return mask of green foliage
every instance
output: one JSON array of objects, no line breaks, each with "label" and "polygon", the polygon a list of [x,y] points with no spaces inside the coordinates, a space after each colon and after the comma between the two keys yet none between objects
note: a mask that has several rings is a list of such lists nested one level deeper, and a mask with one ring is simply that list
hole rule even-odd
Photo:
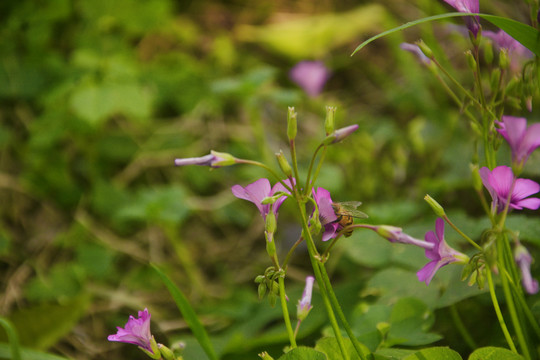
[{"label": "green foliage", "polygon": [[328,360],[327,356],[323,353],[315,350],[311,348],[301,346],[291,350],[279,358],[279,360],[305,360],[303,359],[310,360]]},{"label": "green foliage", "polygon": [[494,347],[486,347],[477,349],[469,356],[468,360],[518,360],[523,359],[523,357],[507,349]]}]

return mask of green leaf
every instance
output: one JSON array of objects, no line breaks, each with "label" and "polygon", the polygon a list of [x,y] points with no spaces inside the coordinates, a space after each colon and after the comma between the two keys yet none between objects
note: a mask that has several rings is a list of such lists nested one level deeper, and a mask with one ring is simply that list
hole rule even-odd
[{"label": "green leaf", "polygon": [[294,349],[281,356],[278,360],[328,360],[327,356],[323,353],[316,350],[312,348],[306,347],[301,346]]},{"label": "green leaf", "polygon": [[[29,349],[21,348],[22,358],[26,360],[68,360],[68,358],[63,357],[56,355],[50,354]],[[0,358],[11,359],[13,358],[10,355],[10,345],[5,343],[0,343]]]},{"label": "green leaf", "polygon": [[208,357],[212,360],[217,360],[218,358],[206,331],[186,297],[176,285],[171,281],[169,277],[153,264],[152,266],[168,289],[176,303],[184,319],[199,343],[203,348]]},{"label": "green leaf", "polygon": [[351,56],[373,41],[377,39],[417,25],[429,22],[453,17],[474,16],[479,16],[495,25],[506,32],[520,43],[538,56],[540,56],[540,38],[538,30],[535,29],[530,26],[511,19],[492,15],[469,13],[450,13],[432,16],[410,22],[389,30],[383,32],[370,38],[359,45],[353,52]]},{"label": "green leaf", "polygon": [[11,359],[16,360],[20,360],[21,358],[20,346],[17,333],[14,328],[10,321],[0,316],[0,324],[3,328],[6,334],[9,341]]},{"label": "green leaf", "polygon": [[426,348],[404,358],[402,360],[462,360],[462,357],[455,351],[447,347],[434,347],[430,348]]},{"label": "green leaf", "polygon": [[[343,358],[338,344],[335,337],[326,337],[319,340],[316,344],[315,349],[322,352],[326,354],[328,360],[342,360]],[[343,338],[346,352],[348,353],[351,360],[355,360],[360,359],[350,339],[348,338]],[[370,350],[362,344],[361,345],[362,350],[365,356],[370,353]]]},{"label": "green leaf", "polygon": [[56,304],[46,304],[24,309],[14,313],[9,317],[16,329],[19,335],[21,344],[30,347],[38,349],[47,349],[72,330],[73,327],[85,313],[90,301],[87,296],[80,296],[62,305]]},{"label": "green leaf", "polygon": [[393,306],[389,321],[390,323],[390,330],[386,341],[388,346],[396,344],[411,346],[426,345],[441,339],[440,335],[428,332],[433,325],[434,321],[434,316],[430,309],[422,301],[412,298],[402,298]]},{"label": "green leaf", "polygon": [[480,348],[476,350],[469,356],[468,360],[523,360],[522,356],[504,348],[492,347],[483,347],[485,348]]}]

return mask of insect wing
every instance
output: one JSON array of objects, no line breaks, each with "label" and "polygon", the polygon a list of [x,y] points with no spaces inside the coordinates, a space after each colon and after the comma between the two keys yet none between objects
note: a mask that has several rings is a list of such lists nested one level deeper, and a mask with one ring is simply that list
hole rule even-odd
[{"label": "insect wing", "polygon": [[361,211],[357,210],[357,209],[362,203],[358,201],[345,201],[347,202],[342,202],[338,203],[347,214],[353,217],[358,218],[368,218],[368,215]]}]

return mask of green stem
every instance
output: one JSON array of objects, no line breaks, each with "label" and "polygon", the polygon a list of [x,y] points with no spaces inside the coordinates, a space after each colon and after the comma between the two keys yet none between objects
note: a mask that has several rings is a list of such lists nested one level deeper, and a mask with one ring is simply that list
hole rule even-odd
[{"label": "green stem", "polygon": [[354,347],[360,359],[365,360],[366,358],[361,348],[361,346],[353,332],[343,312],[336,296],[334,292],[326,270],[325,265],[321,262],[319,262],[319,265],[321,272],[322,277],[325,284],[326,289],[330,297],[330,300],[333,306],[336,311],[338,316]]},{"label": "green stem", "polygon": [[538,339],[540,339],[540,327],[536,319],[530,310],[528,305],[525,300],[523,294],[513,280],[510,274],[504,269],[504,274],[508,279],[509,283],[514,291],[517,295],[516,297],[520,303],[521,307],[523,310],[526,317],[533,329]]},{"label": "green stem", "polygon": [[3,317],[0,317],[0,324],[4,329],[7,335],[11,350],[11,360],[21,360],[20,344],[19,343],[17,334],[13,326],[10,321]]},{"label": "green stem", "polygon": [[237,163],[253,165],[260,167],[268,171],[271,175],[275,177],[277,181],[279,181],[288,191],[292,193],[293,191],[283,180],[275,171],[263,163],[251,160],[241,159],[237,159]]},{"label": "green stem", "polygon": [[346,350],[342,335],[330,302],[328,296],[316,257],[319,256],[308,226],[305,210],[298,198],[296,200],[300,212],[303,231],[307,246],[310,259],[316,280],[318,284],[326,311],[342,356],[342,359],[349,360],[348,354]]},{"label": "green stem", "polygon": [[297,161],[296,154],[295,142],[293,138],[291,141],[290,139],[290,151],[293,168],[294,174],[296,181],[299,181],[299,177]]},{"label": "green stem", "polygon": [[323,151],[321,155],[314,174],[313,178],[312,183],[315,184],[321,168],[324,161],[325,155],[327,151],[327,147],[325,146],[324,145]]},{"label": "green stem", "polygon": [[289,315],[285,293],[284,278],[283,276],[279,276],[278,280],[279,284],[279,291],[282,309],[285,323],[291,346],[291,348],[297,347],[294,333],[292,327]]},{"label": "green stem", "polygon": [[473,246],[478,250],[483,252],[485,250],[473,240],[464,233],[450,220],[446,214],[444,216],[444,220],[459,234]]},{"label": "green stem", "polygon": [[287,268],[286,267],[294,251],[299,244],[303,241],[303,237],[301,235],[300,237],[291,248],[287,254],[282,266],[283,268]]},{"label": "green stem", "polygon": [[494,309],[500,325],[501,329],[510,348],[514,353],[518,353],[514,343],[506,325],[496,296],[495,291],[492,275],[489,267],[486,272],[489,288],[490,294]]},{"label": "green stem", "polygon": [[[519,319],[512,292],[511,291],[508,279],[506,276],[501,276],[501,281],[506,302],[506,303],[516,335],[519,344],[526,360],[531,358],[521,325],[520,319]],[[505,250],[503,242],[507,241],[506,236],[499,236],[497,239],[497,246],[498,260],[497,265],[501,273],[506,272],[506,268],[507,262],[505,258]]]},{"label": "green stem", "polygon": [[458,331],[462,336],[464,340],[471,350],[475,350],[477,347],[476,343],[469,332],[461,319],[461,318],[458,312],[455,304],[454,304],[450,306],[450,307],[452,319],[453,319]]},{"label": "green stem", "polygon": [[323,144],[320,144],[316,149],[311,159],[310,164],[308,169],[308,173],[306,178],[306,182],[304,192],[305,195],[308,195],[311,190],[310,183],[310,179],[313,168],[314,163],[318,152],[323,146]]}]

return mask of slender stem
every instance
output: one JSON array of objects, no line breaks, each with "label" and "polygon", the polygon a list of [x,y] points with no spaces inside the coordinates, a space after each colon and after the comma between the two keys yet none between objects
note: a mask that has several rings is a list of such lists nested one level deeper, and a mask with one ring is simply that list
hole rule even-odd
[{"label": "slender stem", "polygon": [[467,328],[464,324],[457,310],[457,308],[455,304],[454,304],[450,306],[451,315],[454,322],[457,328],[464,340],[471,350],[475,350],[477,347],[477,345]]},{"label": "slender stem", "polygon": [[18,337],[15,329],[11,322],[7,319],[3,317],[0,317],[0,324],[4,329],[7,335],[10,345],[11,355],[11,359],[16,360],[22,360],[20,347]]},{"label": "slender stem", "polygon": [[485,250],[468,236],[464,233],[450,220],[446,214],[444,216],[444,220],[459,234],[473,246],[478,250],[483,252]]},{"label": "slender stem", "polygon": [[295,142],[294,139],[291,139],[290,142],[290,151],[293,168],[295,178],[298,179],[295,181],[298,181],[299,177],[297,161],[296,154]]},{"label": "slender stem", "polygon": [[514,291],[517,295],[517,298],[522,308],[527,319],[530,323],[538,339],[540,339],[540,327],[536,319],[530,310],[521,291],[513,280],[510,274],[505,269],[503,273],[508,279],[509,283]]},{"label": "slender stem", "polygon": [[312,182],[314,185],[319,174],[321,168],[324,161],[325,155],[327,151],[327,146],[324,146],[323,151],[321,155],[314,174]]},{"label": "slender stem", "polygon": [[319,262],[321,273],[323,279],[332,304],[337,313],[337,314],[355,349],[360,359],[365,360],[366,358],[361,348],[361,346],[353,332],[343,312],[336,296],[334,292],[326,270],[325,265],[321,262]]},{"label": "slender stem", "polygon": [[349,358],[341,333],[340,329],[337,323],[336,318],[329,300],[327,292],[316,257],[319,257],[319,255],[308,227],[305,210],[298,198],[296,202],[300,212],[304,236],[307,246],[310,259],[316,280],[317,280],[325,308],[337,342],[343,359],[345,360],[349,360]]},{"label": "slender stem", "polygon": [[310,181],[311,173],[312,172],[314,163],[318,152],[323,146],[323,144],[320,144],[316,149],[311,159],[310,164],[308,169],[308,173],[306,178],[306,182],[304,192],[305,195],[309,194],[311,187],[308,185],[310,185]]},{"label": "slender stem", "polygon": [[496,296],[495,291],[492,275],[490,269],[487,269],[486,273],[488,282],[491,299],[502,331],[509,346],[512,351],[517,354],[518,353],[514,343],[506,325]]},{"label": "slender stem", "polygon": [[301,235],[300,237],[291,248],[287,254],[282,266],[283,268],[287,268],[286,267],[294,251],[299,244],[303,241],[303,237]]},{"label": "slender stem", "polygon": [[288,310],[285,292],[284,280],[284,276],[279,276],[278,280],[279,284],[279,291],[282,309],[285,323],[290,343],[292,348],[297,347],[294,333],[293,332],[291,323]]},{"label": "slender stem", "polygon": [[292,193],[293,192],[291,188],[292,187],[289,187],[275,171],[263,163],[251,160],[241,159],[237,159],[237,163],[239,163],[253,165],[263,168],[268,171],[271,175],[275,177],[277,181],[279,181],[288,191]]},{"label": "slender stem", "polygon": [[[524,335],[520,320],[519,320],[513,296],[510,287],[508,279],[506,276],[501,276],[501,281],[506,302],[507,307],[510,314],[510,318],[512,322],[517,338],[525,359],[530,359],[529,350]],[[497,264],[500,272],[505,272],[507,262],[505,258],[505,251],[503,242],[507,241],[506,236],[499,236],[497,239],[497,247],[498,259]]]},{"label": "slender stem", "polygon": [[301,320],[298,320],[295,328],[294,334],[295,340],[298,334],[301,323]]}]

